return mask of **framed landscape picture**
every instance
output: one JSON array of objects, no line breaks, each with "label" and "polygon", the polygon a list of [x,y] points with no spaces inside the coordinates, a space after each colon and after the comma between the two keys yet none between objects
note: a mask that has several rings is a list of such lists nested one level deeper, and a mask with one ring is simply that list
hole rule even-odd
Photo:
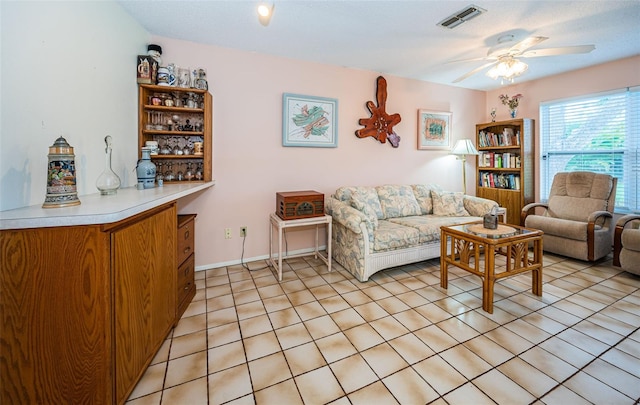
[{"label": "framed landscape picture", "polygon": [[452,112],[439,112],[424,110],[418,110],[418,125],[417,148],[429,150],[430,149],[450,149]]},{"label": "framed landscape picture", "polygon": [[285,93],[283,97],[283,136],[282,140],[283,146],[316,147],[337,147],[338,134],[337,130],[338,116],[338,103],[337,99],[301,95]]}]

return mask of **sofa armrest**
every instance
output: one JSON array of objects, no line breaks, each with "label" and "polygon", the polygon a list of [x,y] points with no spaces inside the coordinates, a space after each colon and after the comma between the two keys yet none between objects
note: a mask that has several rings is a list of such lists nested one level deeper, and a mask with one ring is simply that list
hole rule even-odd
[{"label": "sofa armrest", "polygon": [[360,224],[365,224],[366,218],[364,214],[342,201],[333,198],[329,198],[326,203],[326,213],[332,216],[332,220],[341,224],[351,231],[357,234],[361,234],[362,232]]},{"label": "sofa armrest", "polygon": [[548,209],[548,204],[544,203],[529,203],[531,204],[527,204],[522,208],[521,213],[521,222],[520,222],[522,226],[525,226],[525,221],[527,216],[536,208],[541,207],[545,209],[545,210]]},{"label": "sofa armrest", "polygon": [[491,211],[493,207],[497,207],[499,205],[496,201],[475,196],[467,195],[465,194],[463,198],[463,202],[465,210],[472,216],[481,217],[487,214]]}]

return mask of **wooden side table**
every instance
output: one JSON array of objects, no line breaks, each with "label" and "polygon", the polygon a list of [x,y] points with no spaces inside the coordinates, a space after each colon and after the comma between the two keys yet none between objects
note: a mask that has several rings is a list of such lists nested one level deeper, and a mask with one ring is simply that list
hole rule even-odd
[{"label": "wooden side table", "polygon": [[[329,273],[331,270],[331,249],[332,227],[332,217],[326,214],[322,216],[308,218],[288,220],[284,220],[274,213],[270,213],[270,219],[269,248],[269,258],[268,263],[275,268],[278,274],[278,280],[282,282],[282,259],[314,255],[316,258],[320,258],[327,265]],[[303,227],[316,226],[315,244],[315,248],[314,252],[289,255],[283,258],[282,247],[283,230],[288,228]],[[327,232],[326,257],[319,252],[319,225],[326,225]],[[277,263],[274,257],[273,248],[273,231],[275,227],[278,232],[278,248]]]}]

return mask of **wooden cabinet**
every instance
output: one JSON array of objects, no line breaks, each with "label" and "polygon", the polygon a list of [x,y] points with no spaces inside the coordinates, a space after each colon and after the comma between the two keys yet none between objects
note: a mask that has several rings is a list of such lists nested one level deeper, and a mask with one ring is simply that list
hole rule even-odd
[{"label": "wooden cabinet", "polygon": [[513,119],[505,121],[488,123],[476,125],[477,146],[479,153],[477,157],[476,178],[476,196],[494,200],[507,209],[507,222],[516,225],[520,225],[520,214],[522,206],[534,201],[534,119]]},{"label": "wooden cabinet", "polygon": [[[141,148],[145,146],[147,141],[157,141],[159,148],[159,154],[150,156],[156,165],[158,176],[162,176],[164,183],[195,181],[212,181],[212,95],[206,90],[140,84],[139,89],[139,120],[138,153],[141,158]],[[202,144],[202,153],[197,153],[197,142]]]},{"label": "wooden cabinet", "polygon": [[196,289],[194,277],[195,267],[195,214],[178,215],[177,246],[177,281],[176,318],[175,322],[177,323],[189,305],[196,293]]},{"label": "wooden cabinet", "polygon": [[110,224],[38,228],[0,231],[1,268],[0,273],[0,312],[1,316],[0,343],[0,403],[84,403],[101,404],[124,403],[173,326],[176,314],[176,239],[177,213],[174,201],[121,221]]}]

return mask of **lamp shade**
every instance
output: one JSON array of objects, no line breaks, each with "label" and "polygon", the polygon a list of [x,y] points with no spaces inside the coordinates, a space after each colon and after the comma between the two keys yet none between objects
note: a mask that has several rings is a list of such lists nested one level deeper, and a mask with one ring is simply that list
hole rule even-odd
[{"label": "lamp shade", "polygon": [[456,155],[478,155],[479,153],[470,139],[461,139],[456,142],[454,147],[451,152],[451,154]]}]

